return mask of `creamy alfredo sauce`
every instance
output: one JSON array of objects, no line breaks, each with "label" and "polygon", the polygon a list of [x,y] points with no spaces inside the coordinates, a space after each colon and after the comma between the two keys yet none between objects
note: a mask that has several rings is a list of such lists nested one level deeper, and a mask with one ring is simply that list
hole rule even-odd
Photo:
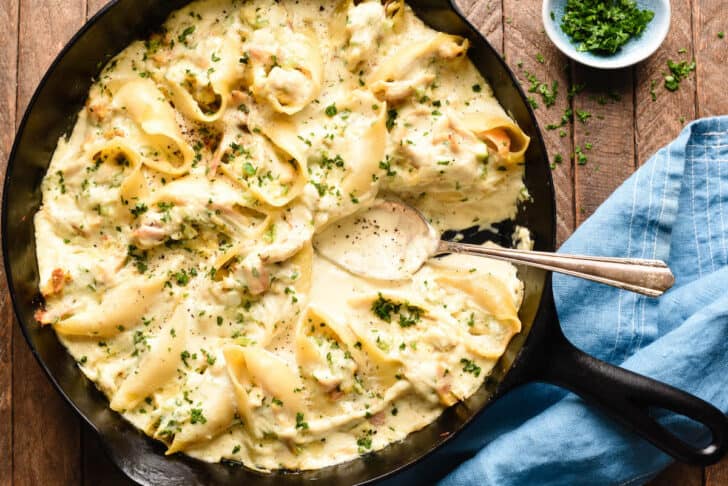
[{"label": "creamy alfredo sauce", "polygon": [[327,258],[345,269],[361,277],[389,280],[400,280],[409,278],[423,265],[425,261],[436,254],[440,237],[435,230],[426,223],[415,209],[394,201],[381,201],[365,209],[330,225],[314,237],[313,243],[318,255]]},{"label": "creamy alfredo sauce", "polygon": [[352,276],[313,253],[312,236],[382,197],[397,196],[421,210],[439,230],[489,224],[512,217],[523,191],[523,154],[529,141],[493,98],[491,90],[466,57],[467,41],[426,28],[403,3],[286,1],[239,2],[212,0],[192,3],[171,15],[159,32],[143,42],[135,42],[105,65],[69,138],[60,140],[42,187],[44,204],[35,217],[37,253],[44,304],[36,319],[52,326],[86,375],[110,398],[110,407],[170,449],[207,461],[234,460],[259,470],[321,468],[379,449],[432,422],[445,408],[474,393],[520,327],[517,313],[523,290],[512,265],[456,255],[425,264],[412,278],[396,282],[375,282]]}]

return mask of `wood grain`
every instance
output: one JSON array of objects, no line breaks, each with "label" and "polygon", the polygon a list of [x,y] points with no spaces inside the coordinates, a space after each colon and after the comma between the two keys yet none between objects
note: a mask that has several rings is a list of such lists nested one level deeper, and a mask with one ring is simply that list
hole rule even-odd
[{"label": "wood grain", "polygon": [[[5,171],[15,129],[15,111],[17,79],[17,48],[19,7],[17,0],[8,0],[0,3],[0,25],[4,26],[0,31],[0,89],[0,177],[4,179]],[[12,338],[14,325],[9,294],[5,287],[4,269],[0,269],[0,330],[0,486],[10,485],[12,477],[12,439],[13,435],[12,410]],[[0,197],[3,192],[0,187]]]},{"label": "wood grain", "polygon": [[87,0],[86,15],[87,19],[90,19],[94,15],[104,6],[110,1],[108,0]]},{"label": "wood grain", "polygon": [[550,87],[553,81],[558,82],[558,94],[555,105],[547,108],[539,95],[535,93],[528,94],[539,104],[535,113],[543,135],[551,161],[560,153],[564,161],[556,165],[553,171],[557,208],[557,244],[559,245],[573,232],[575,223],[573,208],[573,164],[568,160],[572,149],[569,126],[563,127],[567,136],[559,136],[560,130],[544,130],[548,124],[558,123],[565,109],[569,107],[569,101],[566,94],[569,86],[568,59],[554,48],[540,27],[541,7],[540,2],[515,0],[504,0],[503,6],[504,24],[504,52],[508,63],[518,77],[524,88],[528,89],[531,83],[527,79],[527,72]]},{"label": "wood grain", "polygon": [[456,0],[456,3],[466,17],[481,33],[485,35],[490,44],[500,53],[503,54],[503,6],[501,0]]},{"label": "wood grain", "polygon": [[[573,129],[575,153],[579,148],[587,159],[586,163],[575,162],[575,200],[577,225],[584,221],[635,169],[634,120],[633,69],[629,68],[614,71],[607,75],[600,71],[576,64],[572,70],[572,76],[575,84],[585,86],[584,90],[575,96],[573,105],[575,118]],[[592,115],[583,122],[577,118],[580,111]]]},{"label": "wood grain", "polygon": [[[726,74],[725,69],[728,64],[728,2],[724,0],[693,0],[693,42],[697,67],[696,71],[697,85],[697,115],[703,117],[728,114],[728,97],[726,93]],[[718,35],[722,31],[725,36],[721,39]]]},{"label": "wood grain", "polygon": [[703,486],[703,468],[679,463],[675,463],[669,467],[652,480],[648,486]]},{"label": "wood grain", "polygon": [[[31,485],[78,484],[81,478],[80,457],[80,431],[77,417],[53,388],[33,357],[19,332],[15,332],[13,338],[13,481],[15,485]],[[18,94],[15,120],[19,119],[40,79],[55,55],[81,25],[85,15],[86,6],[84,0],[67,1],[57,0],[21,0],[19,12],[18,79]]]},{"label": "wood grain", "polygon": [[728,457],[725,458],[719,463],[713,466],[706,468],[704,477],[705,481],[705,486],[723,486],[728,485]]},{"label": "wood grain", "polygon": [[[659,50],[644,62],[636,65],[635,88],[635,111],[636,117],[635,130],[635,139],[638,165],[643,164],[661,147],[676,137],[684,125],[696,117],[695,102],[695,75],[682,80],[679,91],[671,92],[664,88],[664,73],[668,70],[667,61],[689,61],[694,58],[692,43],[691,2],[684,0],[671,0],[672,16],[670,30],[665,41]],[[651,91],[655,93],[654,100]]]},{"label": "wood grain", "polygon": [[[542,30],[539,0],[455,0],[472,23],[485,34],[493,46],[503,54],[527,90],[526,71],[542,82],[558,81],[560,90],[554,107],[546,108],[538,95],[531,94],[540,105],[536,112],[552,161],[557,152],[565,160],[554,168],[558,213],[558,240],[563,241],[633,170],[678,133],[686,122],[696,117],[728,113],[724,71],[728,63],[728,38],[718,39],[718,31],[728,32],[725,13],[728,9],[728,0],[671,0],[672,18],[670,33],[658,53],[634,68],[613,72],[608,76],[577,65],[564,69],[568,62],[550,43]],[[0,486],[33,484],[50,485],[122,485],[129,484],[104,455],[95,434],[83,426],[54,391],[28,351],[20,333],[16,331],[3,279],[0,291]],[[47,65],[85,19],[95,14],[108,0],[1,0],[0,5],[0,145],[0,175],[3,171],[18,120]],[[728,458],[720,464],[704,469],[680,464],[673,465],[650,482],[650,486],[728,486]],[[667,60],[689,60],[695,58],[698,69],[683,82],[678,92],[670,93],[661,87]],[[566,136],[560,138],[558,130],[545,130],[546,124],[557,123],[568,106],[593,114],[584,124],[577,121],[565,127]],[[565,96],[570,80],[589,86],[571,101]],[[589,160],[585,165],[576,165],[568,159],[578,145]],[[653,102],[649,89],[655,79],[657,100]],[[617,101],[606,96],[610,92],[620,95]],[[537,53],[543,55],[543,63],[536,59]],[[593,145],[591,151],[585,148],[588,141]]]}]

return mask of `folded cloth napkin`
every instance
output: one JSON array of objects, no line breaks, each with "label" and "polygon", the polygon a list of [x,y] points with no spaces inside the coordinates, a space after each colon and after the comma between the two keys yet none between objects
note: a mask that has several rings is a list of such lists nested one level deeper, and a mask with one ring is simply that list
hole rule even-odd
[{"label": "folded cloth napkin", "polygon": [[[667,260],[677,279],[674,288],[657,300],[594,283],[555,274],[553,280],[556,305],[564,332],[575,345],[599,358],[682,389],[714,404],[725,413],[728,409],[728,161],[728,116],[698,120],[688,125],[674,142],[661,149],[584,222],[560,250],[567,253]],[[600,414],[576,396],[549,385],[531,384],[513,391],[490,406],[463,433],[429,459],[391,479],[391,484],[432,484],[438,481],[444,486],[499,485],[631,485],[645,483],[671,462],[671,458],[634,434]],[[661,421],[690,441],[707,441],[708,433],[682,417],[670,415]]]}]

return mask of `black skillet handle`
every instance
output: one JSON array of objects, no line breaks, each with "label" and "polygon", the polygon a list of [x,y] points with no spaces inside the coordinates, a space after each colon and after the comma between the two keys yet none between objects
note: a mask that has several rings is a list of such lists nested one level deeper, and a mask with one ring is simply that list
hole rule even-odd
[{"label": "black skillet handle", "polygon": [[[529,365],[531,380],[551,383],[571,390],[615,420],[633,431],[681,462],[704,466],[717,462],[727,450],[728,418],[714,406],[699,398],[671,386],[601,361],[579,350],[567,340],[557,323],[553,323],[538,353]],[[668,410],[698,422],[708,429],[712,436],[709,444],[701,447],[687,443],[663,426],[648,413],[650,408]]]}]

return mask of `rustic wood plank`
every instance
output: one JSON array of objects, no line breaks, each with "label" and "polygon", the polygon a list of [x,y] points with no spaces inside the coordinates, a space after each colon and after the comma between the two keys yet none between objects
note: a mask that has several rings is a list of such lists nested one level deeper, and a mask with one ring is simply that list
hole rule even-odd
[{"label": "rustic wood plank", "polygon": [[[19,6],[17,0],[0,1],[0,24],[3,28],[0,32],[0,177],[3,180],[15,129],[15,109],[17,81],[17,45]],[[12,478],[12,439],[13,435],[12,412],[12,337],[14,330],[13,313],[8,291],[5,284],[4,270],[0,268],[0,471],[0,485],[10,485]]]},{"label": "rustic wood plank", "polygon": [[[78,484],[81,478],[80,457],[80,433],[78,419],[55,391],[31,354],[20,332],[15,332],[13,338],[13,481],[15,485],[46,484]],[[19,37],[18,95],[16,110],[16,120],[20,118],[38,82],[57,52],[80,26],[84,18],[86,9],[85,0],[20,0]]]},{"label": "rustic wood plank", "polygon": [[[720,115],[728,113],[728,98],[725,85],[725,68],[728,63],[728,24],[726,20],[726,13],[728,6],[727,0],[693,0],[693,40],[697,67],[696,71],[697,87],[697,116],[702,117]],[[723,32],[723,38],[719,38],[719,32]]]},{"label": "rustic wood plank", "polygon": [[662,472],[649,483],[648,486],[703,486],[703,468],[696,466],[691,466],[680,463],[675,463]]},{"label": "rustic wood plank", "polygon": [[91,18],[94,15],[104,6],[110,1],[108,0],[87,0],[87,18]]},{"label": "rustic wood plank", "polygon": [[553,81],[558,82],[558,94],[555,104],[547,108],[538,94],[530,94],[539,106],[535,111],[551,160],[555,159],[558,153],[564,161],[554,165],[553,175],[556,195],[557,211],[557,244],[561,244],[574,230],[573,189],[574,165],[568,160],[572,149],[569,126],[563,127],[563,137],[559,134],[561,130],[545,130],[546,125],[558,123],[569,104],[567,93],[569,85],[568,60],[551,43],[543,30],[541,22],[541,3],[536,1],[504,0],[503,10],[504,20],[504,51],[507,61],[518,77],[525,89],[529,89],[531,84],[527,78],[529,74],[550,87]]},{"label": "rustic wood plank", "polygon": [[705,486],[724,486],[728,484],[728,457],[725,457],[722,461],[715,465],[706,468],[705,473]]},{"label": "rustic wood plank", "polygon": [[671,26],[667,38],[659,50],[650,58],[636,66],[635,92],[636,114],[636,142],[638,165],[643,164],[660,148],[676,137],[685,124],[696,117],[695,76],[693,75],[682,81],[679,91],[669,92],[664,87],[664,74],[667,70],[667,61],[672,60],[676,62],[684,60],[689,61],[694,58],[692,35],[691,1],[671,0],[672,14]]},{"label": "rustic wood plank", "polygon": [[[584,86],[584,90],[574,96],[574,147],[576,163],[575,182],[576,219],[578,224],[584,221],[635,169],[633,72],[632,68],[617,70],[606,75],[601,71],[575,64],[571,73],[575,84]],[[579,113],[592,115],[583,122],[579,120]],[[579,163],[579,151],[587,158]]]},{"label": "rustic wood plank", "polygon": [[457,5],[466,16],[469,21],[485,36],[491,44],[499,53],[503,54],[503,19],[502,4],[501,0],[456,0]]}]

